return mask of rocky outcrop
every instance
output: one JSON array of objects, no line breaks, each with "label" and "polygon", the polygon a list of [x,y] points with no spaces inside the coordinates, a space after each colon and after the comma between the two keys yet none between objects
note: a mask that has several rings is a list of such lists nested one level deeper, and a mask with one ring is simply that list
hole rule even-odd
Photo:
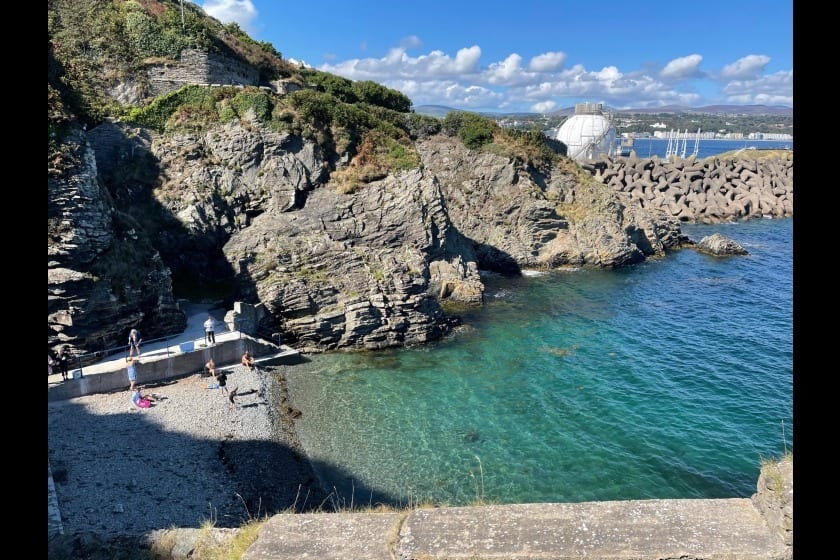
[{"label": "rocky outcrop", "polygon": [[673,157],[661,161],[657,156],[647,159],[636,158],[635,153],[628,158],[605,159],[583,166],[597,179],[617,192],[627,206],[637,206],[685,221],[712,223],[759,217],[793,217],[793,152],[775,157],[760,157],[760,151],[748,151],[731,157],[712,157],[698,160],[693,156],[686,158]]},{"label": "rocky outcrop", "polygon": [[170,272],[135,221],[116,208],[108,191],[101,185],[94,153],[81,130],[76,130],[66,141],[67,150],[74,154],[75,162],[62,172],[52,170],[48,175],[48,344],[53,347],[66,344],[75,355],[124,344],[129,329],[138,326],[147,338],[184,328],[186,319],[173,298]]},{"label": "rocky outcrop", "polygon": [[[370,349],[417,344],[440,338],[458,323],[443,310],[446,302],[481,304],[484,288],[479,269],[515,275],[528,268],[589,267],[610,268],[633,264],[691,242],[680,232],[679,218],[632,203],[567,160],[539,171],[514,158],[465,148],[459,140],[443,135],[425,137],[415,142],[422,164],[345,193],[329,184],[332,169],[349,161],[345,154],[329,154],[313,142],[288,133],[272,131],[247,118],[215,126],[206,132],[160,135],[110,122],[88,132],[96,155],[76,178],[57,180],[52,198],[62,201],[80,180],[86,185],[87,201],[66,208],[65,228],[75,236],[84,232],[91,240],[71,244],[79,256],[69,268],[51,260],[51,329],[56,341],[72,338],[89,347],[92,338],[120,344],[128,327],[139,325],[147,338],[177,324],[178,311],[172,297],[171,278],[197,285],[219,285],[227,306],[238,300],[260,308],[257,330],[283,333],[283,340],[306,352],[340,349]],[[100,272],[100,292],[78,289],[94,267]],[[122,270],[108,272],[127,246],[144,258],[121,259]],[[144,271],[144,285],[136,283],[134,271]],[[68,331],[69,316],[74,314],[75,336]],[[73,292],[78,304],[56,294]],[[70,241],[49,249],[69,251]],[[80,314],[78,308],[95,307],[95,313]],[[91,322],[79,331],[82,315]]]},{"label": "rocky outcrop", "polygon": [[740,244],[716,232],[715,234],[705,237],[698,242],[695,247],[698,251],[715,256],[740,255],[747,255],[748,251],[743,248]]},{"label": "rocky outcrop", "polygon": [[479,268],[517,274],[523,268],[551,268],[571,266],[615,267],[640,262],[649,256],[660,255],[684,241],[677,222],[661,217],[655,218],[637,207],[626,207],[612,191],[578,173],[579,168],[574,165],[554,167],[546,174],[528,168],[515,160],[479,151],[470,151],[460,142],[451,138],[438,136],[417,142],[424,169],[435,176],[446,202],[447,212],[455,228],[475,245]]},{"label": "rocky outcrop", "polygon": [[793,558],[793,458],[791,454],[778,461],[766,462],[761,469],[757,485],[757,491],[751,498],[754,505],[767,522],[768,526],[779,536],[788,547],[788,558]]},{"label": "rocky outcrop", "polygon": [[[468,150],[457,140],[440,135],[417,142],[423,166],[373,182],[347,195],[330,188],[327,158],[315,145],[294,136],[267,131],[254,121],[243,125],[235,121],[202,135],[178,135],[157,139],[152,149],[161,166],[163,180],[156,200],[181,223],[184,230],[219,242],[239,299],[262,304],[289,341],[306,351],[411,345],[439,338],[454,325],[440,307],[444,300],[479,303],[484,299],[479,267],[514,274],[527,267],[587,266],[614,267],[641,261],[648,255],[660,255],[683,240],[676,221],[654,220],[640,209],[626,210],[614,194],[593,180],[580,185],[577,170],[557,170],[550,180],[509,158]],[[186,235],[167,261],[174,265],[218,270],[219,266],[203,261],[210,252],[191,246],[190,237]]]}]

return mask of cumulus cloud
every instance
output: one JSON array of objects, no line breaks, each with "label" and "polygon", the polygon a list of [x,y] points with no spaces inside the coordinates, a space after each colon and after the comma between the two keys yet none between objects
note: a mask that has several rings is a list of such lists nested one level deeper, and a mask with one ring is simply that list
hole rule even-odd
[{"label": "cumulus cloud", "polygon": [[726,79],[753,79],[759,76],[770,61],[769,57],[765,55],[748,55],[738,60],[731,64],[724,66],[720,75]]},{"label": "cumulus cloud", "polygon": [[453,80],[395,80],[383,82],[384,86],[401,91],[410,98],[415,106],[426,105],[444,105],[461,109],[477,109],[501,106],[504,102],[505,96],[488,88],[477,85],[465,85]]},{"label": "cumulus cloud", "polygon": [[235,22],[244,30],[249,33],[253,32],[252,24],[257,17],[258,13],[251,0],[205,0],[202,7],[205,12],[225,24]]},{"label": "cumulus cloud", "polygon": [[793,70],[783,71],[751,80],[734,80],[726,84],[723,89],[727,102],[738,104],[792,105],[793,99]]},{"label": "cumulus cloud", "polygon": [[[318,69],[354,80],[372,80],[405,93],[415,105],[445,105],[464,110],[495,111],[500,110],[546,112],[584,100],[608,105],[620,109],[655,107],[671,104],[690,106],[722,102],[745,103],[792,104],[792,71],[764,77],[758,76],[769,60],[759,55],[747,56],[724,68],[717,77],[730,76],[714,98],[706,98],[708,87],[716,83],[711,74],[699,71],[702,55],[693,54],[671,60],[663,67],[651,62],[637,69],[621,69],[613,65],[590,71],[580,63],[566,68],[567,54],[562,52],[548,52],[535,56],[526,62],[520,54],[512,53],[501,59],[481,64],[482,49],[477,45],[459,49],[454,56],[437,49],[413,57],[407,51],[420,45],[419,37],[408,36],[381,58],[359,58],[320,65]],[[699,86],[705,88],[703,97],[696,90]]]},{"label": "cumulus cloud", "polygon": [[467,74],[474,72],[481,54],[481,50],[478,45],[458,50],[454,59],[441,51],[433,51],[426,55],[411,57],[406,54],[406,50],[400,47],[391,49],[386,56],[381,58],[353,59],[335,64],[324,64],[317,69],[336,74],[354,80],[384,80],[398,78],[412,78],[421,77],[430,78]]},{"label": "cumulus cloud", "polygon": [[551,72],[560,69],[566,61],[566,54],[561,52],[547,52],[533,57],[530,62],[528,68],[534,72]]},{"label": "cumulus cloud", "polygon": [[537,113],[547,113],[555,109],[558,105],[553,101],[549,100],[549,101],[540,102],[535,104],[531,106],[530,111]]},{"label": "cumulus cloud", "polygon": [[703,57],[698,54],[694,54],[674,59],[667,63],[660,73],[660,78],[668,80],[673,80],[690,78],[699,76],[699,66]]},{"label": "cumulus cloud", "polygon": [[490,65],[486,73],[487,79],[491,84],[502,84],[512,82],[521,72],[521,68],[520,64],[522,60],[521,56],[515,53],[510,55],[503,61],[494,63]]}]

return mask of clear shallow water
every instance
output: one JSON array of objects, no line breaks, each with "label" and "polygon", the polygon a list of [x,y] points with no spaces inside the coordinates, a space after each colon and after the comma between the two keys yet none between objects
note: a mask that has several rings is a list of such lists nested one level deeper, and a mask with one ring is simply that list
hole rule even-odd
[{"label": "clear shallow water", "polygon": [[625,270],[560,272],[512,279],[487,276],[486,306],[463,315],[464,327],[443,341],[415,348],[356,354],[309,355],[310,362],[286,368],[293,405],[304,413],[297,423],[300,438],[323,480],[344,504],[386,500],[399,505],[427,501],[459,505],[482,499],[503,503],[596,501],[659,498],[745,498],[754,493],[762,458],[776,458],[792,448],[792,220],[762,220],[720,225],[683,225],[683,231],[695,240],[719,231],[743,245],[751,255],[718,259],[688,249]]}]

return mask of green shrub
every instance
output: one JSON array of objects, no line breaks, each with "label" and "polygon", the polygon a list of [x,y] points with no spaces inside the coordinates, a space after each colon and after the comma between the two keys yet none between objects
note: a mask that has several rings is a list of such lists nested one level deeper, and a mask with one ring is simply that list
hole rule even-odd
[{"label": "green shrub", "polygon": [[426,137],[439,133],[442,129],[442,125],[440,120],[432,116],[415,113],[411,113],[405,116],[405,126],[411,138],[414,139]]},{"label": "green shrub", "polygon": [[232,99],[230,104],[238,116],[243,117],[249,109],[253,109],[257,118],[261,123],[265,123],[270,120],[273,108],[271,100],[268,93],[264,91],[245,88],[247,89],[241,91]]},{"label": "green shrub", "polygon": [[457,135],[466,146],[471,149],[476,149],[493,141],[494,133],[500,129],[497,123],[489,118],[483,117],[475,113],[460,111],[450,111],[444,118],[442,124],[443,130],[448,134],[453,135]]},{"label": "green shrub", "polygon": [[309,69],[304,69],[300,72],[306,82],[317,89],[317,91],[328,94],[345,103],[356,103],[358,99],[353,87],[353,81],[330,73]]},{"label": "green shrub", "polygon": [[195,109],[200,108],[208,113],[216,114],[215,105],[217,100],[215,93],[205,86],[188,85],[177,90],[160,96],[146,106],[133,109],[129,114],[126,120],[162,132],[166,129],[168,120],[183,106],[189,106]]},{"label": "green shrub", "polygon": [[352,88],[358,100],[361,102],[382,107],[404,113],[411,111],[412,102],[407,96],[396,90],[391,89],[372,81],[366,81],[352,82]]}]

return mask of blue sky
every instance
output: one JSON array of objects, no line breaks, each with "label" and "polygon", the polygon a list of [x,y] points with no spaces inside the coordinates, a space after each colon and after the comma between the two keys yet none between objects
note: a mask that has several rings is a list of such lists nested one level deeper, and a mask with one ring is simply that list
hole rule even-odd
[{"label": "blue sky", "polygon": [[604,0],[599,2],[462,0],[410,2],[368,0],[358,3],[328,0],[286,2],[279,0],[206,0],[195,3],[224,23],[236,22],[254,39],[269,42],[287,59],[354,80],[371,80],[405,93],[415,105],[442,105],[462,110],[544,113],[588,101],[619,109],[653,107],[673,104],[693,107],[716,104],[793,106],[793,0],[622,1]]}]

